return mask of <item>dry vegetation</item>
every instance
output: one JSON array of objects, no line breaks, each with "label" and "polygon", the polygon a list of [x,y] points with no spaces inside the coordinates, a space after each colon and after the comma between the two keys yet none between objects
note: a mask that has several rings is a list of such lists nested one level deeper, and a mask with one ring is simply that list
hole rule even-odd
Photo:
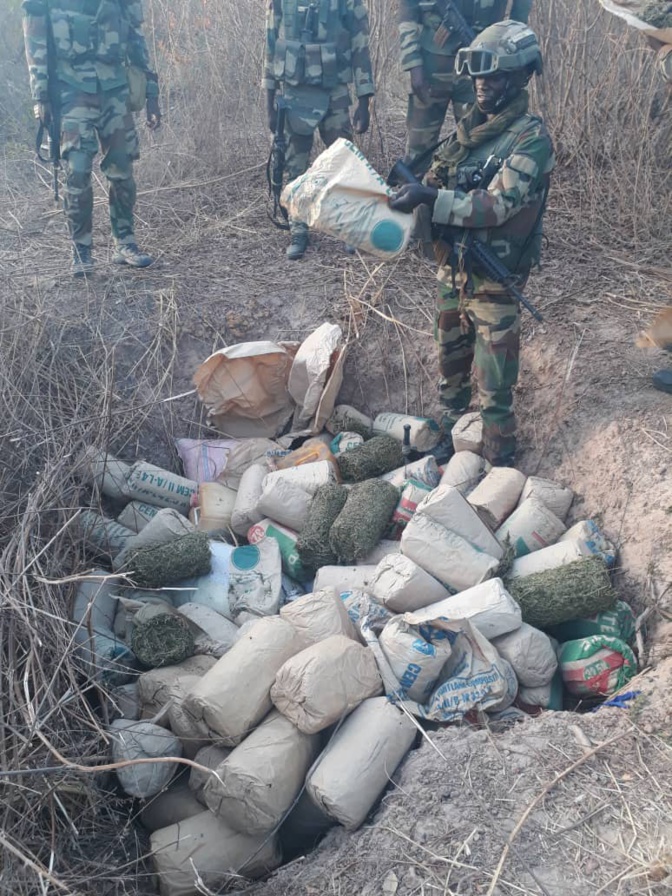
[{"label": "dry vegetation", "polygon": [[[70,657],[73,630],[64,619],[74,576],[91,566],[77,539],[76,509],[91,499],[73,477],[74,459],[84,445],[96,445],[130,456],[142,449],[156,462],[171,461],[171,437],[202,431],[191,402],[165,400],[186,387],[177,359],[178,339],[187,337],[176,298],[176,282],[165,276],[138,286],[123,278],[75,291],[63,277],[66,247],[62,219],[43,201],[50,174],[32,161],[30,108],[22,49],[18,0],[5,0],[0,11],[0,78],[8,87],[0,96],[0,263],[2,311],[0,315],[0,494],[3,500],[0,515],[0,893],[15,896],[52,893],[138,894],[151,891],[141,843],[126,805],[115,799],[104,776],[66,768],[63,761],[94,767],[106,754],[99,709],[106,702],[93,682],[83,682]],[[284,337],[238,284],[253,287],[256,272],[245,268],[246,244],[263,251],[265,222],[261,173],[268,147],[259,95],[264,0],[145,0],[148,40],[160,70],[166,119],[161,137],[146,139],[139,177],[141,226],[159,252],[178,257],[187,249],[212,248],[197,255],[206,277],[233,296],[223,322],[195,312],[204,337],[217,346],[238,333],[254,333],[255,322]],[[583,271],[610,271],[611,283],[629,276],[634,293],[643,283],[648,297],[630,301],[629,312],[641,316],[663,301],[669,286],[656,272],[669,263],[669,228],[672,198],[672,100],[653,68],[651,52],[591,0],[547,0],[536,4],[534,23],[542,37],[547,73],[535,96],[556,140],[559,168],[549,214],[554,253]],[[428,311],[408,305],[411,274],[355,263],[343,274],[324,269],[335,294],[324,299],[360,336],[375,302],[398,275],[396,314],[377,309],[382,355],[389,346],[413,356],[417,335],[429,333]],[[371,132],[361,141],[364,149],[382,170],[401,152],[406,87],[398,69],[391,5],[387,0],[370,0],[374,61],[379,87]],[[418,314],[402,325],[396,315],[406,306]],[[232,255],[224,255],[224,223],[231,226],[227,236]],[[423,358],[416,355],[414,371],[423,376]]]}]

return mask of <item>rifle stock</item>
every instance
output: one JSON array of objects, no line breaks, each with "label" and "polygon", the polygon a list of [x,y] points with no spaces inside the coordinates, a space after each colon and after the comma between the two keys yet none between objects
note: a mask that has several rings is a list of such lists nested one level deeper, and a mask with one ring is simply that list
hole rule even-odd
[{"label": "rifle stock", "polygon": [[[49,109],[49,117],[46,125],[40,120],[36,137],[36,155],[45,164],[53,166],[53,184],[54,200],[57,205],[59,198],[59,190],[58,173],[61,166],[60,137],[61,120],[60,93],[56,68],[56,59],[53,35],[50,22],[47,15],[47,98]],[[46,133],[48,154],[44,157],[42,150]]]},{"label": "rifle stock", "polygon": [[[281,197],[286,157],[285,123],[287,106],[286,100],[281,96],[276,99],[277,118],[271,150],[267,164],[266,171],[269,193],[273,200],[273,212],[268,214],[272,222],[278,227],[285,230],[289,229],[288,214],[281,202]],[[278,212],[284,220],[278,220]]]}]

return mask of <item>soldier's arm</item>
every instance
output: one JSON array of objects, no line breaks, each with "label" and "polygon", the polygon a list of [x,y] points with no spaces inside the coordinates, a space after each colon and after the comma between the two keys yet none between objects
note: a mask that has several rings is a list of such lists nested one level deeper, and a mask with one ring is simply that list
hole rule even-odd
[{"label": "soldier's arm", "polygon": [[128,62],[146,73],[147,79],[147,97],[155,97],[159,95],[158,78],[150,65],[149,54],[142,28],[144,20],[142,0],[129,0],[126,4],[126,13],[129,23],[129,35],[127,49]]},{"label": "soldier's arm", "polygon": [[404,71],[408,71],[423,64],[420,41],[422,26],[418,0],[399,0],[399,10],[398,25],[401,53],[401,66]]},{"label": "soldier's arm", "polygon": [[47,22],[48,10],[45,0],[23,0],[22,5],[25,51],[29,72],[31,95],[34,102],[45,103],[48,99],[48,71],[47,48]]},{"label": "soldier's arm", "polygon": [[541,178],[551,172],[554,166],[554,159],[551,141],[546,134],[540,133],[536,129],[522,134],[488,189],[474,190],[468,193],[456,190],[439,190],[434,206],[432,219],[433,223],[480,229],[500,226],[529,203],[531,197],[538,192]]},{"label": "soldier's arm", "polygon": [[268,0],[265,21],[265,46],[264,69],[262,81],[262,89],[275,91],[278,86],[274,76],[274,70],[273,66],[275,53],[275,48],[278,35],[281,17],[281,7],[272,0]]},{"label": "soldier's arm", "polygon": [[528,23],[530,13],[532,6],[532,0],[512,0],[510,18],[518,22]]},{"label": "soldier's arm", "polygon": [[369,22],[367,10],[363,0],[353,0],[350,28],[351,36],[351,55],[356,97],[371,96],[375,93],[369,47]]}]

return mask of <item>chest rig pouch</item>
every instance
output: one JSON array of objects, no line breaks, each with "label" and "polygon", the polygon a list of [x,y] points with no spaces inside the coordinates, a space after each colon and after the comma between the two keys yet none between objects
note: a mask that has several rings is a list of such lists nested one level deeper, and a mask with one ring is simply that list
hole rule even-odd
[{"label": "chest rig pouch", "polygon": [[276,42],[273,69],[275,79],[293,87],[304,86],[320,87],[329,90],[344,82],[344,74],[348,82],[351,78],[345,69],[348,63],[342,50],[347,38],[347,50],[349,54],[350,38],[344,23],[345,17],[346,0],[275,0],[277,13],[282,17],[278,37]]}]

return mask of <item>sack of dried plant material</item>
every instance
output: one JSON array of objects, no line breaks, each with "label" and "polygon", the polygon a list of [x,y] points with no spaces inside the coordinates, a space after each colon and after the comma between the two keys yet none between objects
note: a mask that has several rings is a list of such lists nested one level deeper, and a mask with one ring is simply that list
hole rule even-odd
[{"label": "sack of dried plant material", "polygon": [[429,605],[448,597],[449,593],[443,585],[406,556],[401,554],[393,554],[383,559],[376,568],[371,589],[376,600],[388,609],[398,613],[409,612]]},{"label": "sack of dried plant material", "polygon": [[241,442],[233,439],[197,439],[181,438],[175,440],[175,445],[183,466],[184,472],[186,477],[198,483],[215,481],[227,466],[229,458],[234,451],[240,447]]},{"label": "sack of dried plant material", "polygon": [[329,433],[336,434],[341,432],[350,431],[360,434],[366,439],[372,435],[373,429],[373,421],[367,416],[351,406],[342,404],[336,406],[326,423],[326,428]]},{"label": "sack of dried plant material", "polygon": [[264,482],[264,489],[268,489],[277,482],[284,482],[301,488],[312,496],[322,486],[337,481],[338,472],[331,460],[321,460],[310,463],[302,464],[269,472]]},{"label": "sack of dried plant material", "polygon": [[440,484],[454,487],[465,497],[475,488],[483,475],[486,461],[478,454],[468,450],[456,452],[448,462],[441,477]]},{"label": "sack of dried plant material", "polygon": [[417,507],[416,515],[425,515],[463,538],[477,549],[484,552],[497,559],[503,556],[503,548],[471,504],[469,500],[462,496],[457,488],[442,484],[429,494]]},{"label": "sack of dried plant material", "polygon": [[352,432],[340,432],[330,441],[330,450],[335,457],[341,455],[362,445],[364,441],[364,437],[358,433]]},{"label": "sack of dried plant material", "polygon": [[558,663],[555,651],[548,635],[526,623],[522,623],[518,629],[493,639],[492,643],[497,649],[500,655],[511,664],[521,685],[532,688],[545,686],[550,682],[557,668]]},{"label": "sack of dried plant material", "polygon": [[343,601],[332,587],[303,596],[280,609],[280,617],[291,623],[301,637],[305,647],[309,646],[339,633],[356,641],[357,635]]},{"label": "sack of dried plant material", "polygon": [[191,767],[189,774],[189,786],[197,800],[201,803],[202,807],[206,805],[203,793],[204,788],[211,775],[207,770],[215,770],[231,753],[232,749],[216,744],[210,744],[201,748],[194,757],[194,762],[203,768]]},{"label": "sack of dried plant material", "polygon": [[126,481],[126,490],[131,499],[138,500],[161,507],[170,507],[176,509],[185,515],[189,512],[192,495],[196,495],[198,488],[198,483],[146,462],[140,461],[132,465]]},{"label": "sack of dried plant material", "polygon": [[170,700],[175,698],[180,699],[187,691],[191,685],[193,677],[201,677],[215,665],[216,661],[215,657],[201,656],[191,656],[178,665],[168,666],[152,669],[139,675],[137,683],[142,719],[152,718],[158,714]]},{"label": "sack of dried plant material", "polygon": [[483,446],[482,427],[482,421],[480,412],[470,412],[460,417],[454,425],[451,431],[451,436],[455,453],[463,451],[470,451],[477,454],[481,454]]},{"label": "sack of dried plant material", "polygon": [[549,633],[562,643],[571,640],[577,640],[595,635],[605,635],[618,638],[627,643],[634,637],[636,623],[635,616],[631,607],[623,601],[617,600],[612,609],[602,611],[586,618],[576,618],[551,628]]},{"label": "sack of dried plant material", "polygon": [[202,734],[229,746],[236,746],[272,708],[270,692],[278,671],[290,657],[302,650],[303,644],[299,635],[291,624],[277,616],[261,618],[216,664],[187,695],[183,705]]},{"label": "sack of dried plant material", "polygon": [[229,603],[229,562],[234,546],[210,539],[209,546],[211,568],[207,573],[197,577],[180,580],[167,593],[172,595],[175,606],[179,607],[183,604],[192,602],[207,606],[230,619],[232,615]]},{"label": "sack of dried plant material", "polygon": [[625,685],[638,672],[636,659],[630,647],[619,639],[603,635],[595,635],[584,639],[566,642],[561,646],[558,657],[564,684],[569,692],[580,697],[590,697],[609,696]]},{"label": "sack of dried plant material", "polygon": [[334,635],[302,651],[286,661],[279,670],[271,690],[271,698],[276,708],[303,732],[307,734],[315,734],[336,722],[367,698],[381,694],[382,683],[373,654],[360,644],[342,635]]},{"label": "sack of dried plant material", "polygon": [[428,622],[435,618],[442,618],[452,622],[466,620],[485,637],[490,640],[519,628],[522,621],[521,610],[506,589],[501,579],[494,578],[413,612],[414,620],[419,623]]},{"label": "sack of dried plant material", "polygon": [[[111,723],[109,732],[112,743],[112,758],[114,763],[140,759],[164,759],[168,757],[182,757],[180,741],[166,729],[148,722],[119,719]],[[166,786],[177,770],[178,763],[162,761],[124,766],[115,770],[121,787],[130,796],[145,799],[156,794]]]},{"label": "sack of dried plant material", "polygon": [[273,539],[278,545],[280,552],[282,571],[288,576],[294,580],[302,582],[310,578],[309,572],[302,565],[297,549],[298,533],[269,519],[262,519],[261,522],[251,527],[247,536],[250,544],[255,545],[266,539]]},{"label": "sack of dried plant material", "polygon": [[[443,636],[441,632],[428,626],[424,628],[409,625],[404,617],[397,616],[392,618],[384,627],[379,638],[380,646],[401,689],[409,700],[423,703],[430,697],[443,668],[451,653],[450,641]],[[432,634],[438,634],[437,639]]]},{"label": "sack of dried plant material", "polygon": [[385,412],[377,415],[373,422],[373,435],[389,434],[403,443],[405,435],[405,426],[410,426],[410,442],[411,448],[421,452],[431,451],[439,442],[441,434],[438,424],[431,418],[421,417],[389,412]]},{"label": "sack of dried plant material", "polygon": [[524,474],[514,468],[500,467],[494,467],[468,496],[468,502],[473,506],[484,521],[493,531],[500,527],[516,506],[520,497],[526,478]]},{"label": "sack of dried plant material", "polygon": [[335,564],[338,559],[329,542],[329,533],[333,524],[344,506],[348,495],[347,488],[336,484],[327,484],[317,490],[311,502],[305,524],[296,542],[296,549],[304,569],[313,573],[323,566]]},{"label": "sack of dried plant material", "polygon": [[176,510],[168,508],[158,509],[154,517],[136,534],[126,544],[124,548],[113,560],[112,566],[115,571],[123,568],[128,561],[130,552],[139,548],[169,544],[186,535],[195,531],[193,524],[184,516]]},{"label": "sack of dried plant material", "polygon": [[204,809],[190,789],[187,781],[180,776],[180,780],[172,781],[168,788],[148,799],[143,805],[139,815],[142,825],[151,832],[170,825],[176,824],[201,813]]},{"label": "sack of dried plant material", "polygon": [[342,479],[346,482],[361,482],[370,478],[380,476],[402,466],[404,462],[401,443],[393,437],[388,435],[380,435],[370,439],[360,446],[337,458],[338,465]]},{"label": "sack of dried plant material", "polygon": [[131,640],[131,647],[135,655],[144,666],[152,668],[178,664],[194,654],[195,642],[193,633],[186,621],[172,608],[154,604],[145,604],[134,616]]},{"label": "sack of dried plant material", "polygon": [[534,552],[515,559],[512,563],[506,578],[512,580],[559,568],[591,556],[592,554],[588,547],[579,539],[563,540]]},{"label": "sack of dried plant material", "polygon": [[529,476],[526,481],[520,497],[520,504],[532,497],[541,502],[560,520],[564,521],[573,500],[574,494],[571,489],[550,480],[534,476]]},{"label": "sack of dried plant material", "polygon": [[186,618],[195,636],[195,653],[204,654],[219,658],[234,644],[238,634],[238,627],[230,620],[208,606],[196,603],[187,603],[180,606],[177,612]]},{"label": "sack of dried plant material", "polygon": [[565,532],[558,540],[560,542],[581,541],[591,554],[601,557],[610,569],[615,566],[617,558],[617,550],[613,543],[606,538],[595,521],[591,520],[584,520],[577,523]]},{"label": "sack of dried plant material", "polygon": [[184,708],[184,700],[186,695],[200,680],[202,676],[186,676],[182,679],[180,693],[176,693],[167,707],[166,715],[168,727],[179,739],[182,746],[184,756],[189,759],[193,759],[202,748],[208,745],[210,739],[202,735],[189,714]]},{"label": "sack of dried plant material", "polygon": [[129,552],[126,566],[134,582],[140,587],[159,588],[177,583],[186,579],[206,575],[211,569],[211,555],[207,533],[192,532],[168,544],[135,549]]},{"label": "sack of dried plant material", "polygon": [[269,471],[266,464],[255,463],[248,467],[242,474],[236,496],[236,500],[231,518],[231,527],[237,535],[246,536],[249,528],[262,520],[264,516],[257,508],[262,492],[264,480]]},{"label": "sack of dried plant material", "polygon": [[217,476],[217,480],[231,489],[238,490],[241,484],[243,474],[253,465],[257,464],[265,467],[267,474],[270,470],[267,453],[278,450],[279,446],[277,442],[264,438],[246,438],[238,443],[228,456],[226,466]]},{"label": "sack of dried plant material", "polygon": [[386,557],[392,555],[397,555],[401,553],[400,541],[389,539],[382,539],[367,556],[357,561],[357,565],[370,566],[377,566],[380,561]]},{"label": "sack of dried plant material", "polygon": [[341,566],[335,565],[321,567],[317,572],[313,584],[313,591],[319,591],[331,587],[339,594],[354,590],[370,592],[376,565]]},{"label": "sack of dried plant material", "polygon": [[361,624],[365,619],[375,632],[379,632],[392,617],[393,613],[367,593],[359,590],[352,590],[341,594],[341,598],[350,618],[358,633],[358,638],[362,643],[366,643],[361,633]]},{"label": "sack of dried plant material", "polygon": [[318,735],[304,734],[279,712],[273,710],[263,721],[216,769],[218,777],[211,776],[204,787],[204,798],[209,809],[233,828],[248,834],[266,833],[276,827],[302,787],[307,772],[319,751],[320,739]]},{"label": "sack of dried plant material", "polygon": [[378,799],[389,783],[394,772],[413,744],[417,730],[412,720],[383,697],[375,697],[364,701],[345,721],[325,750],[306,782],[307,792],[316,805],[329,816],[349,830],[355,830],[363,823]]},{"label": "sack of dried plant material", "polygon": [[120,524],[128,528],[138,534],[161,509],[156,506],[139,501],[131,501],[125,507],[122,512],[118,515],[117,520]]},{"label": "sack of dried plant material", "polygon": [[116,521],[105,517],[92,510],[83,510],[78,519],[78,524],[83,537],[87,544],[97,552],[109,557],[114,557],[123,550],[136,534],[133,530],[127,528]]},{"label": "sack of dried plant material", "polygon": [[269,616],[278,613],[282,597],[282,568],[280,550],[277,540],[271,538],[265,538],[257,543],[236,548],[231,555],[230,564],[230,582],[229,601],[234,620],[238,620],[242,614],[247,613],[256,616]]},{"label": "sack of dried plant material", "polygon": [[137,680],[131,682],[113,687],[108,690],[106,703],[108,708],[108,712],[111,719],[121,718],[129,720],[139,720],[141,715],[141,710],[138,692]]},{"label": "sack of dried plant material", "polygon": [[559,665],[550,682],[545,685],[534,688],[530,688],[520,685],[516,705],[521,707],[525,711],[529,711],[528,708],[540,708],[555,711],[562,711],[564,703],[564,691],[561,671]]},{"label": "sack of dried plant material", "polygon": [[418,506],[432,489],[423,483],[411,478],[405,482],[401,490],[401,494],[397,506],[393,512],[392,519],[388,533],[392,539],[400,539],[404,529],[417,510]]},{"label": "sack of dried plant material", "polygon": [[514,599],[521,607],[523,619],[531,625],[545,629],[572,619],[586,617],[615,606],[616,594],[611,584],[606,566],[600,558],[588,557],[557,568],[526,576],[507,580],[506,587]]},{"label": "sack of dried plant material", "polygon": [[265,835],[250,836],[236,831],[208,810],[200,814],[156,831],[151,835],[151,852],[158,877],[161,896],[197,896],[204,892],[203,887],[212,892],[233,883],[240,884],[241,879],[254,879],[265,876],[280,865],[281,859],[276,838]]},{"label": "sack of dried plant material", "polygon": [[399,498],[399,491],[390,484],[380,480],[372,479],[356,484],[349,490],[345,505],[331,527],[329,538],[330,545],[342,563],[351,564],[370,553],[382,537],[389,524],[391,517]]},{"label": "sack of dried plant material", "polygon": [[435,459],[431,454],[416,461],[406,464],[378,477],[389,482],[397,488],[402,488],[405,482],[412,479],[422,483],[432,489],[439,485],[441,475]]},{"label": "sack of dried plant material", "polygon": [[521,557],[534,552],[555,543],[565,530],[565,524],[549,508],[536,497],[529,497],[521,503],[495,533],[498,540],[504,545],[510,544],[515,557]]},{"label": "sack of dried plant material", "polygon": [[75,465],[75,470],[80,480],[85,484],[92,484],[99,493],[118,501],[127,501],[129,496],[126,484],[131,467],[122,461],[118,460],[107,452],[93,447],[86,448]]},{"label": "sack of dried plant material", "polygon": [[268,518],[295,531],[300,532],[306,524],[313,498],[312,494],[290,479],[283,478],[277,475],[267,475],[263,481],[262,492],[257,503],[257,507],[263,518]]}]

